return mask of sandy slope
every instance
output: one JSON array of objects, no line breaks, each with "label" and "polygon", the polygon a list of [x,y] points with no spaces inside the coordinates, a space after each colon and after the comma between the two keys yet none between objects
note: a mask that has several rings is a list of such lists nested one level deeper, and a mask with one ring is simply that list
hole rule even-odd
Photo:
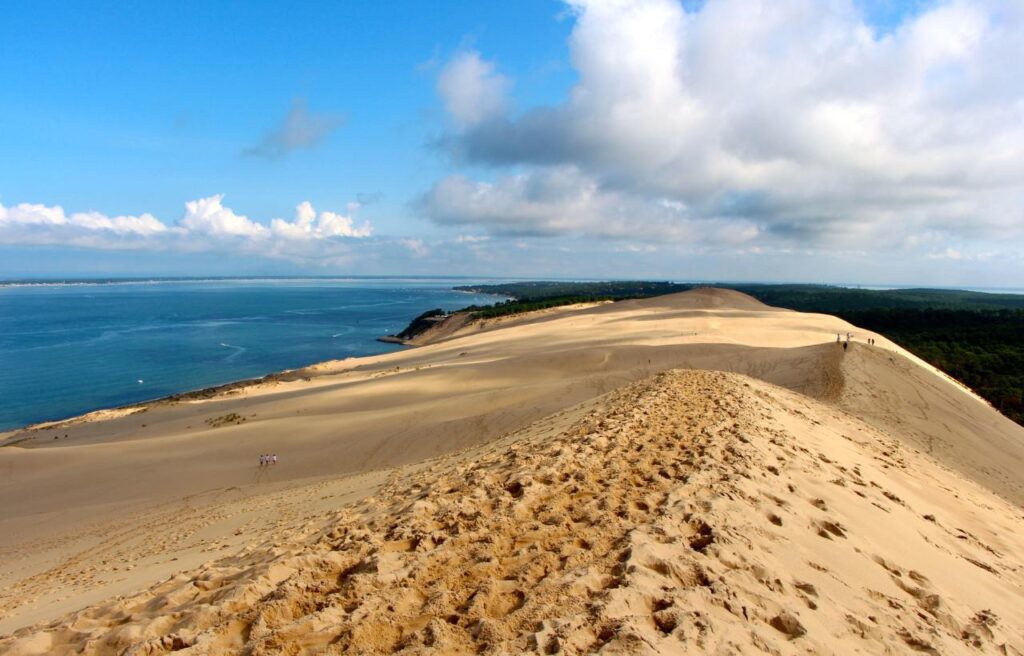
[{"label": "sandy slope", "polygon": [[[878,429],[933,458],[1018,504],[1023,503],[1024,430],[998,415],[980,400],[879,337],[875,349],[858,344],[845,354],[834,343],[836,332],[853,331],[861,340],[869,335],[835,318],[776,310],[738,293],[708,290],[545,315],[481,330],[459,338],[391,355],[319,365],[304,372],[308,379],[255,386],[208,401],[156,405],[140,413],[10,435],[0,453],[0,632],[50,619],[77,608],[138,589],[226,553],[262,554],[260,543],[320,532],[328,512],[358,513],[345,505],[372,493],[392,468],[481,444],[532,426],[542,444],[553,439],[555,427],[581,413],[579,404],[660,371],[681,367],[739,372],[830,403]],[[958,528],[1019,531],[1020,514],[992,523],[947,499],[959,517]],[[931,465],[949,488],[964,498],[983,493],[953,474]],[[262,472],[255,464],[258,453],[276,450],[281,464]],[[1007,507],[994,497],[977,497],[993,508]],[[280,556],[312,548],[295,543]],[[879,533],[878,548],[895,546]],[[878,480],[890,490],[904,481]],[[915,490],[934,486],[915,478]],[[999,620],[1020,627],[1010,613]],[[223,421],[233,413],[245,421]],[[820,439],[800,432],[800,440]]]},{"label": "sandy slope", "polygon": [[839,405],[874,425],[899,437],[1019,504],[1024,506],[1024,429],[997,412],[989,412],[950,390],[946,377],[934,375],[930,369],[919,366],[914,361],[883,350],[870,348],[857,344],[850,355],[842,360],[842,372],[846,385]]},{"label": "sandy slope", "polygon": [[1024,572],[1021,510],[845,413],[753,379],[728,374],[686,371],[662,374],[589,404],[589,412],[570,424],[562,414],[500,441],[411,471],[398,471],[376,497],[279,534],[277,539],[174,577],[140,594],[88,609],[2,645],[12,654],[78,651],[85,653],[395,653],[693,653],[1024,653]]},{"label": "sandy slope", "polygon": [[554,316],[608,304],[612,301],[584,303],[565,305],[522,313],[491,318],[477,319],[469,312],[457,312],[432,326],[415,337],[404,342],[408,345],[419,346],[427,345],[495,329],[531,323]]}]

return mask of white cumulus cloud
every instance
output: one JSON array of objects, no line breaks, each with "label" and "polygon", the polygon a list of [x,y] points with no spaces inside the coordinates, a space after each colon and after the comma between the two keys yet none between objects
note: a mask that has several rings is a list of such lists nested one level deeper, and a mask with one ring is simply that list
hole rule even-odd
[{"label": "white cumulus cloud", "polygon": [[237,214],[229,208],[224,207],[222,203],[223,195],[216,195],[211,197],[185,202],[186,212],[178,225],[187,232],[217,236],[244,237],[259,239],[268,237],[270,232],[266,227],[249,219],[245,216]]},{"label": "white cumulus cloud", "polygon": [[494,63],[483,60],[477,51],[464,51],[456,54],[441,70],[437,83],[437,88],[450,115],[461,125],[474,125],[500,113],[505,109],[506,103],[505,96],[509,83],[508,78],[497,72]]},{"label": "white cumulus cloud", "polygon": [[[676,0],[567,0],[575,24],[568,44],[578,80],[562,102],[517,113],[492,108],[482,121],[438,86],[458,127],[440,141],[456,162],[511,169],[509,174],[478,181],[455,175],[441,180],[419,200],[422,212],[440,224],[478,225],[497,233],[623,235],[631,232],[639,238],[702,240],[701,221],[712,221],[710,233],[742,242],[752,237],[781,244],[858,248],[904,246],[924,232],[945,240],[1024,240],[1024,77],[1012,62],[1024,61],[1024,2],[987,0],[935,2],[885,33],[872,27],[854,0],[715,0],[689,12]],[[565,170],[574,172],[567,188]]]},{"label": "white cumulus cloud", "polygon": [[[296,207],[296,220],[289,222],[279,219],[274,219],[271,223],[271,231],[276,235],[290,239],[320,239],[334,237],[342,237],[361,238],[370,236],[373,232],[372,227],[367,221],[356,227],[353,217],[327,211],[318,213],[307,200]],[[359,206],[352,204],[353,209]]]},{"label": "white cumulus cloud", "polygon": [[22,244],[68,246],[103,249],[202,250],[222,250],[226,252],[242,252],[271,257],[305,261],[316,260],[328,261],[348,254],[350,241],[371,236],[373,229],[369,221],[358,224],[350,213],[359,207],[356,203],[349,206],[350,215],[327,211],[317,212],[309,201],[297,205],[295,218],[290,221],[274,217],[267,225],[236,212],[223,204],[223,194],[185,202],[185,212],[177,223],[166,223],[148,213],[137,216],[107,216],[96,211],[67,213],[62,207],[25,203],[7,207],[0,203],[0,244]]},{"label": "white cumulus cloud", "polygon": [[106,231],[114,234],[123,235],[149,236],[166,232],[168,228],[149,213],[138,216],[117,216],[109,217],[96,212],[80,212],[67,214],[61,206],[47,206],[39,204],[23,203],[12,207],[5,207],[0,203],[0,228],[13,232],[21,228],[31,229],[37,228],[49,229],[55,227],[93,231]]}]

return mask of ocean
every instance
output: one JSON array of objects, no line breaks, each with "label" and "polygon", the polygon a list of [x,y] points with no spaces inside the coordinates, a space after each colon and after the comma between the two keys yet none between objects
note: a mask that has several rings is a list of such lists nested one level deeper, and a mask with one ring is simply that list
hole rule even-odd
[{"label": "ocean", "polygon": [[334,359],[377,354],[404,348],[375,341],[379,336],[400,331],[415,316],[434,307],[451,310],[474,304],[490,304],[502,298],[454,291],[452,285],[486,282],[481,280],[404,278],[272,279],[106,281],[0,285],[0,431],[40,421],[66,418],[98,409],[133,403]]}]

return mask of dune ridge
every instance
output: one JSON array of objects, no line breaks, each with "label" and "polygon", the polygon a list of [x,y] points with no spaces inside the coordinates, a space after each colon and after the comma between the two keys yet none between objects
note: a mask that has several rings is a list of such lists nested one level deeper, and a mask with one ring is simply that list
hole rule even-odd
[{"label": "dune ridge", "polygon": [[1017,508],[844,412],[743,375],[674,370],[626,387],[572,413],[556,416],[493,444],[446,457],[411,471],[398,470],[376,496],[306,525],[287,542],[257,546],[170,579],[140,594],[88,609],[0,644],[7,653],[311,653],[726,653],[1022,653],[1024,628],[1021,519]]}]

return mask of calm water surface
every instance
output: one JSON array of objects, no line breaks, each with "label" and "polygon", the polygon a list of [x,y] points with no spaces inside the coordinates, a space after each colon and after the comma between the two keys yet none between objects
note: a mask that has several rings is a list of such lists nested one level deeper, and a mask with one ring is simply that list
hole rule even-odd
[{"label": "calm water surface", "polygon": [[499,298],[452,291],[452,285],[483,281],[425,279],[335,279],[329,280],[245,280],[0,287],[0,431],[43,420],[62,418],[101,408],[141,401],[331,359],[376,354],[403,348],[374,341],[378,336],[399,331],[418,313],[438,307],[450,310],[476,303],[492,303]]}]

